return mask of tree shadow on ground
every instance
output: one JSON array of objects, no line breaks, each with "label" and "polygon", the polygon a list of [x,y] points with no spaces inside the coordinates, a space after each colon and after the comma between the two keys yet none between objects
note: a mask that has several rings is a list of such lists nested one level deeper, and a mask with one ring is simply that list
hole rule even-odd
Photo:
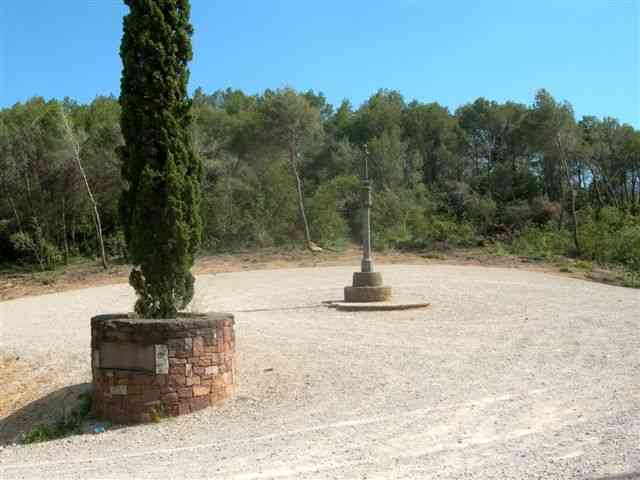
[{"label": "tree shadow on ground", "polygon": [[36,425],[53,423],[58,419],[70,414],[78,405],[82,394],[90,392],[91,388],[91,383],[83,383],[62,388],[28,404],[0,420],[0,445],[18,443],[23,435],[31,431]]}]

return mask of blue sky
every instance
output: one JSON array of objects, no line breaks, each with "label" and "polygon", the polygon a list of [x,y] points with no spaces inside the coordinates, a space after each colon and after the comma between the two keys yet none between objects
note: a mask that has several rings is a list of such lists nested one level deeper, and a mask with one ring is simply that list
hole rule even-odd
[{"label": "blue sky", "polygon": [[[578,115],[612,116],[640,128],[640,0],[446,0],[327,0],[313,2],[300,0],[192,0],[192,19],[195,29],[191,89],[201,85],[207,92],[231,86],[252,93],[287,85],[297,89],[322,91],[334,105],[348,97],[356,107],[379,88],[398,89],[408,100],[437,101],[453,109],[480,96],[500,101],[509,99],[530,104],[537,88],[547,88],[556,98],[571,101]],[[124,5],[118,0],[0,0],[0,108],[36,95],[59,98],[69,96],[85,103],[98,94],[118,94],[121,66],[118,54]]]}]

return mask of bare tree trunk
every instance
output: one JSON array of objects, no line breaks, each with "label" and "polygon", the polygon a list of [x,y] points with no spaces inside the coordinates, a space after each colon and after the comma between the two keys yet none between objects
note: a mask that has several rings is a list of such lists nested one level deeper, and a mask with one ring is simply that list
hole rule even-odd
[{"label": "bare tree trunk", "polygon": [[73,133],[66,114],[63,111],[61,115],[66,132],[72,144],[75,159],[85,185],[89,197],[93,207],[96,230],[103,269],[107,269],[107,262],[102,231],[101,221],[97,202],[94,197],[81,161],[80,152],[80,145]]},{"label": "bare tree trunk", "polygon": [[576,200],[577,194],[574,182],[572,182],[567,159],[565,158],[564,154],[561,154],[561,162],[562,168],[567,184],[567,185],[571,192],[571,202],[572,230],[573,238],[577,256],[581,256],[581,250],[578,233],[578,221],[576,207]]},{"label": "bare tree trunk", "polygon": [[76,223],[75,216],[72,216],[71,223],[71,238],[72,246],[74,253],[77,249],[76,234]]},{"label": "bare tree trunk", "polygon": [[571,197],[572,219],[572,226],[574,242],[576,250],[577,256],[581,256],[581,246],[579,241],[578,230],[578,221],[576,209],[576,199],[577,193],[574,187],[571,190]]},{"label": "bare tree trunk", "polygon": [[38,217],[34,215],[32,220],[35,230],[33,238],[34,242],[33,252],[40,266],[41,271],[45,271],[46,267],[44,253],[43,245],[44,241],[43,236],[42,229],[39,222]]},{"label": "bare tree trunk", "polygon": [[565,191],[563,186],[561,184],[560,189],[560,214],[558,218],[558,231],[560,232],[562,229],[564,225],[564,218],[566,206],[565,199],[566,201]]},{"label": "bare tree trunk", "polygon": [[302,184],[296,165],[297,156],[295,146],[291,145],[289,149],[290,163],[291,168],[296,180],[299,213],[304,225],[306,242],[308,247],[311,248],[312,244],[309,227],[305,211]]},{"label": "bare tree trunk", "polygon": [[7,194],[7,198],[9,199],[9,204],[10,202],[17,224],[19,232],[20,231],[22,231],[22,223],[15,205],[15,203],[11,197],[11,196]]},{"label": "bare tree trunk", "polygon": [[69,248],[67,238],[66,215],[66,202],[63,196],[62,203],[62,217],[63,235],[64,257],[64,261],[65,265],[68,265],[69,255]]}]

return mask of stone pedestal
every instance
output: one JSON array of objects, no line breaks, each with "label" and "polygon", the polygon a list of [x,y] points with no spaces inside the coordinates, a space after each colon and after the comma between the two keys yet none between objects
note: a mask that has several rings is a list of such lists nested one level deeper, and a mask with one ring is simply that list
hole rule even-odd
[{"label": "stone pedestal", "polygon": [[128,315],[101,315],[91,319],[92,340],[93,405],[97,417],[119,423],[144,423],[168,416],[182,415],[208,407],[222,400],[234,390],[234,362],[235,340],[233,315],[224,313],[212,313],[201,315],[184,315],[176,319],[162,320],[138,319]]},{"label": "stone pedestal", "polygon": [[383,285],[382,276],[380,272],[354,272],[352,286],[348,286],[344,288],[344,296],[345,302],[354,302],[358,303],[369,302],[380,302],[390,300],[392,293],[391,287]]}]

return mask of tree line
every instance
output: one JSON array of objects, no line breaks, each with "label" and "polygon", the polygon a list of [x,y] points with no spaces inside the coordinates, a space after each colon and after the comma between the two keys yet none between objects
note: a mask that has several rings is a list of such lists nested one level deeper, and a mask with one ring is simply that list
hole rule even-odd
[{"label": "tree line", "polygon": [[[565,255],[625,265],[631,271],[640,271],[640,132],[612,118],[576,117],[571,104],[556,100],[547,90],[539,90],[530,105],[508,101],[503,103],[480,98],[453,111],[439,104],[408,101],[397,91],[381,89],[356,109],[346,100],[334,109],[321,93],[284,88],[253,95],[230,89],[207,93],[198,88],[192,98],[193,147],[204,163],[202,190],[203,245],[208,252],[305,243],[331,247],[359,239],[360,176],[366,156],[375,193],[373,212],[374,247],[423,249],[502,244],[525,254],[542,256]],[[115,97],[99,97],[86,106],[68,98],[49,101],[36,97],[0,111],[0,263],[31,263],[43,269],[52,268],[79,254],[107,259],[126,256],[118,203],[124,186],[116,149],[122,145],[119,104]]]}]

